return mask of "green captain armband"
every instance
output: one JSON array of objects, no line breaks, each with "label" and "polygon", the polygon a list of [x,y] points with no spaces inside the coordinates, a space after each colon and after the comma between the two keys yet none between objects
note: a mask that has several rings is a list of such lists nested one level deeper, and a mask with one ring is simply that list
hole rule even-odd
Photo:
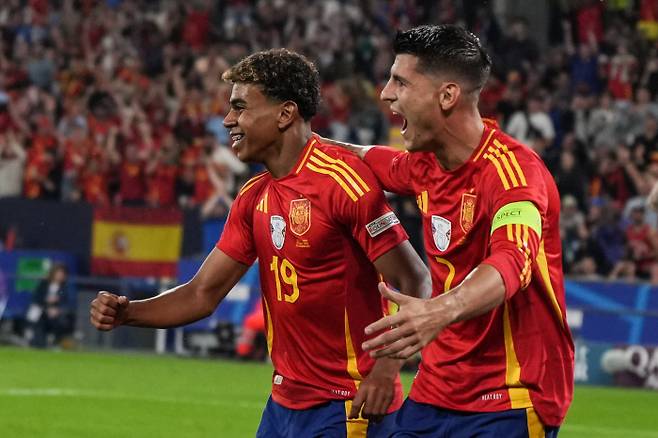
[{"label": "green captain armband", "polygon": [[491,235],[497,229],[505,225],[514,224],[526,225],[535,231],[540,239],[542,234],[541,216],[535,204],[529,201],[519,201],[507,204],[499,209],[494,216],[491,229]]}]

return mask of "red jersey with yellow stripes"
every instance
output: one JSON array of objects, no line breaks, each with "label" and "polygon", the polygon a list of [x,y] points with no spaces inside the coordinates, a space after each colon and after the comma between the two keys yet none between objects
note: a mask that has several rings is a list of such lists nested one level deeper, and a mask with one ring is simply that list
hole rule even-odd
[{"label": "red jersey with yellow stripes", "polygon": [[[375,361],[361,349],[365,327],[383,316],[381,297],[377,289],[378,275],[372,262],[408,238],[387,203],[377,180],[365,164],[354,155],[340,148],[322,144],[316,136],[310,139],[293,171],[283,178],[275,179],[268,173],[258,175],[245,184],[237,196],[217,247],[236,260],[249,266],[258,257],[266,322],[267,342],[274,368],[272,397],[277,403],[292,409],[305,409],[330,400],[353,399],[360,382],[370,371]],[[389,411],[398,409],[402,401],[402,390],[398,378],[395,399]]]},{"label": "red jersey with yellow stripes", "polygon": [[462,411],[487,412],[519,408],[534,408],[545,425],[556,426],[562,422],[572,398],[573,388],[573,343],[566,321],[559,227],[559,195],[553,179],[540,158],[531,150],[500,131],[496,125],[487,121],[480,144],[466,163],[451,171],[444,170],[433,153],[405,153],[382,147],[372,148],[364,158],[386,190],[415,195],[423,218],[423,234],[433,282],[434,296],[443,293],[458,284],[481,263],[490,264],[500,272],[506,287],[505,303],[482,316],[450,325],[422,351],[422,362],[410,394],[414,401]]}]

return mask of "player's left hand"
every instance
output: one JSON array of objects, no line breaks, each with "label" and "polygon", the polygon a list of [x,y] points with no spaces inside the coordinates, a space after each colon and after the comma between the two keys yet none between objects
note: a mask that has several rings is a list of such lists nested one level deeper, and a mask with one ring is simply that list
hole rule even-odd
[{"label": "player's left hand", "polygon": [[368,376],[362,381],[356,394],[352,402],[352,407],[347,418],[354,419],[360,417],[376,423],[381,421],[386,414],[395,394],[395,380],[400,366],[393,367],[392,372],[386,369],[391,367],[378,367],[377,363]]},{"label": "player's left hand", "polygon": [[385,283],[379,283],[379,290],[383,297],[398,304],[400,308],[396,314],[384,317],[366,327],[364,332],[368,335],[391,328],[374,338],[363,343],[362,348],[366,351],[370,351],[370,355],[375,358],[388,357],[399,359],[406,359],[412,356],[437,337],[438,333],[450,322],[434,306],[434,301],[407,296],[391,290]]}]

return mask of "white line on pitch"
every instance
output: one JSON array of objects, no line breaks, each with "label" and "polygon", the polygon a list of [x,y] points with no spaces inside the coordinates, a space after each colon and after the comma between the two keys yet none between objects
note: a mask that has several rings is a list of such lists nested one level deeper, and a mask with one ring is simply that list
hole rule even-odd
[{"label": "white line on pitch", "polygon": [[233,402],[218,400],[201,400],[167,397],[144,396],[120,393],[82,390],[67,388],[7,388],[5,389],[0,389],[0,396],[19,397],[73,397],[126,400],[168,403],[225,406],[236,406],[246,408],[262,410],[265,404],[264,400],[262,404],[237,400]]}]

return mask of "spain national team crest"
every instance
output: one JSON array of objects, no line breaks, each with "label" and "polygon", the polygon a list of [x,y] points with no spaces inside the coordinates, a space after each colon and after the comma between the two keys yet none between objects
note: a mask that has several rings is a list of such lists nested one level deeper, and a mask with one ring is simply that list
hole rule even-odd
[{"label": "spain national team crest", "polygon": [[296,199],[291,201],[290,206],[289,214],[291,231],[296,235],[300,236],[307,232],[310,228],[311,222],[311,204],[309,200],[303,198],[301,199]]},{"label": "spain national team crest", "polygon": [[475,209],[477,197],[476,195],[468,193],[463,193],[462,196],[461,208],[460,217],[460,225],[464,233],[468,233],[473,226],[475,214]]},{"label": "spain national team crest", "polygon": [[448,247],[450,243],[451,235],[451,222],[443,217],[435,215],[432,215],[431,220],[432,233],[434,242],[437,248],[441,251],[445,251]]},{"label": "spain national team crest", "polygon": [[274,215],[270,217],[270,228],[272,241],[275,248],[280,250],[283,246],[285,241],[285,235],[286,223],[284,218],[278,215]]}]

